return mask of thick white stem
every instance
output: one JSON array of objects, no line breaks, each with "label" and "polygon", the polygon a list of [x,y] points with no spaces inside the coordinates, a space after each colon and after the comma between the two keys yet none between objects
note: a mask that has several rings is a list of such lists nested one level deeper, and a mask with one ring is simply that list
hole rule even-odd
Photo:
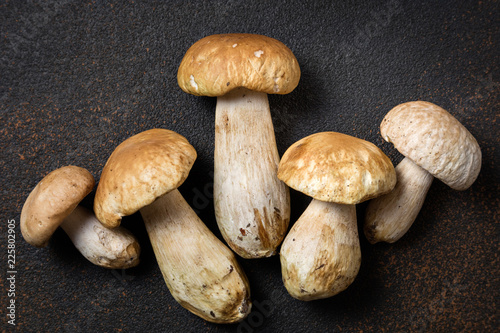
[{"label": "thick white stem", "polygon": [[154,202],[140,210],[158,263],[165,281],[173,297],[184,307],[193,313],[210,322],[223,323],[230,323],[237,322],[245,318],[251,310],[250,290],[246,276],[236,260],[234,253],[221,242],[206,226],[199,218],[182,196],[178,190],[174,190],[158,199]]},{"label": "thick white stem", "polygon": [[245,258],[259,258],[273,255],[286,234],[290,215],[290,204],[288,187],[276,177],[279,159],[267,95],[245,89],[237,89],[217,99],[215,137],[214,170],[214,201],[217,223],[225,240],[236,253]]},{"label": "thick white stem", "polygon": [[382,241],[393,243],[400,239],[409,229],[415,220],[420,211],[428,191],[434,178],[430,173],[417,165],[408,158],[404,158],[396,167],[397,183],[394,189],[389,193],[371,200],[367,207],[365,220],[364,231],[365,235],[369,242],[373,244]]},{"label": "thick white stem", "polygon": [[77,249],[81,252],[83,256],[93,263],[103,267],[117,269],[123,269],[133,267],[139,263],[140,247],[138,242],[131,232],[121,227],[110,229],[106,228],[98,221],[93,212],[81,206],[77,206],[70,215],[66,217],[61,225],[62,228],[68,235]]},{"label": "thick white stem", "polygon": [[281,265],[284,284],[291,296],[300,300],[309,301],[333,296],[346,289],[354,280],[358,273],[361,263],[361,253],[357,227],[355,205],[346,205],[324,202],[313,199],[310,204],[301,216],[295,223],[286,237],[281,248]]}]

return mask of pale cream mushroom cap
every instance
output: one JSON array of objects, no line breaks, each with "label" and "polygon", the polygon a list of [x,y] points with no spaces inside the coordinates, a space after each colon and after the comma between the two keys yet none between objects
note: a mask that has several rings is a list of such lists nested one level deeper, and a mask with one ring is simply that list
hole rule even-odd
[{"label": "pale cream mushroom cap", "polygon": [[254,34],[220,34],[208,36],[199,40],[189,48],[181,62],[177,75],[178,83],[182,90],[193,95],[204,96],[221,96],[234,89],[240,87],[269,94],[286,94],[294,90],[300,80],[300,70],[297,60],[290,49],[281,42],[275,39],[266,36]]},{"label": "pale cream mushroom cap", "polygon": [[387,141],[393,143],[396,149],[415,163],[452,188],[458,190],[464,190],[471,186],[478,176],[481,166],[481,150],[476,140],[468,130],[455,118],[444,109],[430,102],[414,101],[401,104],[393,108],[384,118],[380,127],[382,137]]},{"label": "pale cream mushroom cap", "polygon": [[380,149],[370,142],[344,134],[333,132],[323,132],[311,135],[300,140],[290,146],[284,154],[279,165],[278,178],[294,189],[302,192],[318,200],[346,204],[356,204],[388,192],[392,190],[396,183],[396,175],[393,165],[390,160]]},{"label": "pale cream mushroom cap", "polygon": [[39,247],[45,247],[54,232],[63,222],[66,217],[70,215],[75,208],[91,191],[95,184],[94,178],[86,169],[75,166],[66,166],[55,170],[46,175],[35,187],[29,195],[22,209],[20,221],[21,231],[24,238],[29,244]]},{"label": "pale cream mushroom cap", "polygon": [[195,149],[190,145],[186,138],[175,132],[165,129],[151,129],[132,136],[121,143],[112,153],[103,169],[94,200],[94,210],[97,217],[106,227],[117,227],[121,222],[122,216],[130,215],[150,204],[159,197],[179,187],[186,179],[197,156]]}]

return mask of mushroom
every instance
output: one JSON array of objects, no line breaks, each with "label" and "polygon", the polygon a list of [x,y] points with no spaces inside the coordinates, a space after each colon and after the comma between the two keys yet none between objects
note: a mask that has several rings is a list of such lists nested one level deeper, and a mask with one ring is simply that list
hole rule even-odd
[{"label": "mushroom", "polygon": [[356,204],[390,191],[395,186],[396,176],[394,168],[389,158],[378,148],[370,142],[344,134],[333,132],[323,132],[311,135],[298,141],[288,148],[281,160],[278,171],[278,177],[291,187],[312,197],[312,201],[293,226],[283,242],[280,255],[283,282],[290,295],[297,299],[307,301],[331,297],[346,289],[354,280],[359,270],[361,262],[361,255],[356,216]]},{"label": "mushroom", "polygon": [[175,300],[191,312],[210,322],[221,323],[232,323],[245,319],[251,308],[249,284],[246,275],[240,267],[233,252],[220,241],[198,217],[177,189],[185,181],[197,155],[195,150],[183,136],[172,131],[164,129],[151,129],[135,135],[122,142],[112,153],[103,169],[93,205],[98,219],[107,227],[115,227],[119,225],[123,216],[132,214],[139,211],[143,219],[159,266],[167,286]]},{"label": "mushroom", "polygon": [[136,266],[139,262],[140,247],[135,237],[127,230],[123,228],[112,230],[103,227],[91,211],[79,205],[80,201],[90,193],[95,184],[93,176],[84,168],[69,165],[55,170],[44,177],[35,187],[29,195],[22,209],[20,221],[22,235],[29,244],[38,247],[46,246],[51,236],[59,226],[67,233],[75,246],[90,262],[103,267],[117,269],[123,269]]},{"label": "mushroom", "polygon": [[279,159],[267,94],[288,94],[298,85],[300,69],[297,61],[291,50],[282,43],[272,38],[260,35],[248,34],[222,34],[205,37],[191,46],[186,53],[178,69],[178,83],[182,90],[193,95],[217,97],[215,120],[214,185],[214,201],[216,220],[224,239],[235,252],[245,258],[259,258],[274,255],[288,228],[290,213],[289,190],[276,176]]},{"label": "mushroom", "polygon": [[458,190],[465,190],[473,184],[479,173],[481,166],[481,153],[480,148],[476,140],[468,130],[455,118],[444,109],[432,103],[421,101],[414,101],[401,104],[393,108],[384,118],[380,127],[382,137],[388,142],[393,143],[396,149],[406,157],[396,166],[397,184],[393,191],[385,195],[372,200],[368,205],[365,218],[364,231],[366,237],[371,244],[381,241],[392,243],[400,239],[408,230],[415,220],[421,208],[434,177],[438,178],[453,189]]}]

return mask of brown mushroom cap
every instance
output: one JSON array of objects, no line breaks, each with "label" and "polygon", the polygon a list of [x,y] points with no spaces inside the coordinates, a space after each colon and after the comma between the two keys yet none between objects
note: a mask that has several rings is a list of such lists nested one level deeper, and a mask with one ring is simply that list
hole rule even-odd
[{"label": "brown mushroom cap", "polygon": [[278,177],[289,186],[318,200],[346,204],[356,204],[388,192],[392,190],[396,183],[396,175],[393,165],[390,160],[380,149],[370,142],[344,134],[333,132],[324,132],[311,135],[298,141],[288,148],[281,160],[278,171]]},{"label": "brown mushroom cap", "polygon": [[471,186],[477,177],[481,167],[481,153],[480,148],[476,140],[468,130],[455,118],[444,109],[432,103],[421,101],[414,101],[401,104],[393,108],[384,118],[380,126],[381,134],[386,141],[393,143],[396,149],[415,163],[452,188],[458,190],[464,190]]},{"label": "brown mushroom cap", "polygon": [[278,40],[265,36],[253,34],[220,34],[205,37],[198,41],[189,48],[181,62],[177,75],[178,83],[182,90],[188,93],[201,96],[221,96],[234,89],[240,87],[269,94],[286,94],[294,90],[298,84],[300,76],[300,70],[297,60],[290,49]]},{"label": "brown mushroom cap", "polygon": [[157,198],[179,187],[186,179],[197,156],[195,149],[191,146],[185,137],[172,131],[164,129],[151,129],[135,135],[122,142],[112,153],[103,169],[94,200],[94,210],[98,219],[107,227],[117,227],[121,222],[122,216],[129,215],[150,204]]},{"label": "brown mushroom cap", "polygon": [[20,221],[21,231],[24,238],[29,244],[39,247],[46,246],[50,238],[54,232],[68,215],[72,212],[82,199],[90,193],[95,184],[94,178],[86,169],[75,166],[65,166],[51,172],[42,179],[35,187],[29,195],[22,209]]}]

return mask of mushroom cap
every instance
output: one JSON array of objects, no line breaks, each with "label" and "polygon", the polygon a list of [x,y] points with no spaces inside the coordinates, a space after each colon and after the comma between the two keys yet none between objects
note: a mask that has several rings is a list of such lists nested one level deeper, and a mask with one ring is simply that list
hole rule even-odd
[{"label": "mushroom cap", "polygon": [[29,244],[39,247],[45,247],[54,232],[64,220],[75,208],[92,190],[96,182],[90,172],[83,168],[70,165],[55,170],[46,175],[35,187],[29,195],[22,209],[20,220],[21,231],[24,238]]},{"label": "mushroom cap", "polygon": [[344,134],[333,132],[323,132],[311,135],[298,141],[288,148],[280,162],[278,172],[278,178],[294,189],[302,192],[318,200],[346,204],[356,204],[389,192],[393,189],[396,183],[396,176],[394,167],[391,161],[380,149],[370,142]]},{"label": "mushroom cap", "polygon": [[392,143],[399,152],[455,190],[464,190],[471,186],[477,177],[481,167],[481,150],[475,138],[461,123],[444,109],[430,102],[414,101],[401,104],[393,108],[384,118],[380,126],[381,134],[385,140]]},{"label": "mushroom cap", "polygon": [[280,41],[266,36],[254,34],[235,34],[220,34],[208,36],[198,41],[189,48],[179,66],[177,77],[179,86],[187,93],[200,96],[221,96],[234,89],[240,87],[259,92],[270,94],[287,94],[294,90],[300,80],[300,70],[297,60],[291,50]]},{"label": "mushroom cap", "polygon": [[121,143],[114,151],[109,158],[103,169],[94,200],[94,210],[99,221],[107,227],[113,228],[120,224],[122,216],[130,215],[150,204],[157,198],[179,187],[186,179],[197,156],[195,149],[191,146],[185,137],[170,130],[164,129],[151,129],[132,136]]}]

